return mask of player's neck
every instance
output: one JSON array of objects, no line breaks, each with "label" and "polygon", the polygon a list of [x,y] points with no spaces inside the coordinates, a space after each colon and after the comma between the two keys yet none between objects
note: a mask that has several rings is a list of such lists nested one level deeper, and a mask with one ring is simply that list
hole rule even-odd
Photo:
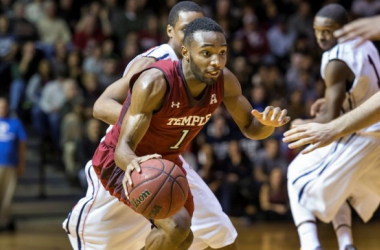
[{"label": "player's neck", "polygon": [[182,72],[185,80],[185,84],[187,85],[188,90],[193,97],[195,98],[199,97],[199,96],[206,87],[207,85],[204,83],[200,81],[195,77],[190,68],[190,65],[184,60],[182,60],[182,66],[181,64],[182,70]]},{"label": "player's neck", "polygon": [[169,39],[169,41],[167,43],[173,50],[175,54],[176,54],[179,59],[183,58],[182,57],[182,55],[175,50],[175,47],[173,41],[172,43],[172,39]]}]

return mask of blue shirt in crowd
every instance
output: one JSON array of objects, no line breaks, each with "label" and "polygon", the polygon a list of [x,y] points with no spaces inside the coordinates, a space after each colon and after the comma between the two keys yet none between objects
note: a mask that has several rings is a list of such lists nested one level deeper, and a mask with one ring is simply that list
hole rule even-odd
[{"label": "blue shirt in crowd", "polygon": [[0,118],[0,166],[10,166],[17,167],[18,163],[19,142],[26,141],[26,134],[22,124],[20,120],[13,118]]}]

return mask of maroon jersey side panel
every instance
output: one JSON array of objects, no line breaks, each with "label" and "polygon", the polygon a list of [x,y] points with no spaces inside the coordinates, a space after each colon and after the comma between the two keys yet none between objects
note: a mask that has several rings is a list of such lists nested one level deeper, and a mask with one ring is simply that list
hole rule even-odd
[{"label": "maroon jersey side panel", "polygon": [[[193,98],[188,89],[182,71],[182,66],[181,61],[175,62],[168,60],[164,60],[151,65],[150,68],[159,68],[164,74],[168,84],[168,88],[163,105],[160,110],[154,113],[149,127],[146,133],[138,145],[135,151],[136,155],[141,156],[156,153],[162,155],[163,158],[174,162],[183,169],[179,156],[190,142],[200,131],[223,100],[224,90],[224,85],[223,76],[220,77],[216,83],[212,85],[208,85],[198,98]],[[104,140],[99,146],[93,157],[93,166],[102,183],[110,193],[129,205],[129,203],[125,196],[121,182],[124,176],[124,171],[116,166],[114,160],[114,151],[120,134],[121,124],[130,104],[130,94],[124,104],[118,121],[110,132],[108,132]],[[131,83],[132,87],[134,82],[141,73],[138,73]]]}]

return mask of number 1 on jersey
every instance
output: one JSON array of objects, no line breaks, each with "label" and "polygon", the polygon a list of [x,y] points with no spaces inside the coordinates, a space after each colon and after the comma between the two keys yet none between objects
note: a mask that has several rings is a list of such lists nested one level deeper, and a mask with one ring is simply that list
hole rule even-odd
[{"label": "number 1 on jersey", "polygon": [[178,142],[177,142],[175,146],[171,146],[170,149],[179,149],[179,148],[188,134],[190,130],[182,130],[182,135]]}]

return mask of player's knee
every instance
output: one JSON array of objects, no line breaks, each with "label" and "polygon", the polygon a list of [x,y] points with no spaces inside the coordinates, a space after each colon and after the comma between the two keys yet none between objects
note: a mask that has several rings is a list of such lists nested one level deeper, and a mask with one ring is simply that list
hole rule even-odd
[{"label": "player's knee", "polygon": [[174,237],[181,240],[182,241],[186,240],[186,239],[191,231],[190,227],[191,225],[191,219],[186,217],[181,217],[175,219],[172,224],[169,228],[168,233],[172,235]]},{"label": "player's knee", "polygon": [[191,228],[191,218],[185,209],[185,211],[182,210],[175,215],[171,218],[172,221],[166,227],[166,232],[170,235],[172,239],[178,240],[178,242],[184,242],[187,238],[189,235],[191,231],[190,226]]},{"label": "player's knee", "polygon": [[186,239],[182,242],[178,248],[178,250],[185,250],[189,249],[189,248],[191,245],[193,241],[194,237],[194,236],[191,230],[190,231]]}]

